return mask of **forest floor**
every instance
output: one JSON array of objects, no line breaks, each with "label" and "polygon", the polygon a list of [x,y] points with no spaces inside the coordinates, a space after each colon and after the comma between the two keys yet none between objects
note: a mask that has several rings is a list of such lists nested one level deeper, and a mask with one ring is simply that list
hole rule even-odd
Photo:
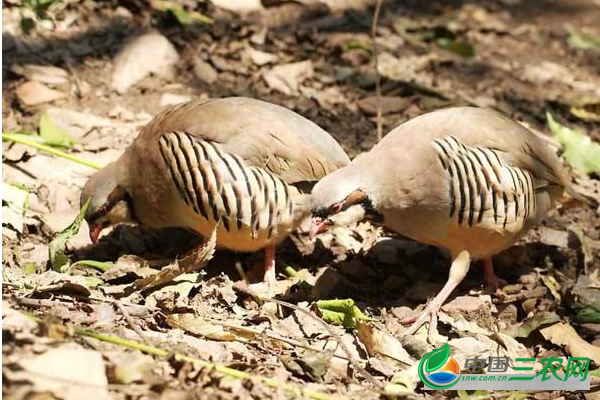
[{"label": "forest floor", "polygon": [[[442,311],[433,344],[426,342],[426,327],[410,338],[401,338],[404,327],[397,321],[419,309],[446,281],[450,260],[440,251],[364,223],[336,231],[313,242],[299,233],[278,248],[279,303],[259,301],[244,288],[239,266],[256,282],[263,254],[240,254],[218,251],[203,271],[182,275],[168,285],[142,292],[129,290],[135,281],[152,275],[200,240],[178,230],[151,231],[142,227],[118,226],[92,247],[85,225],[68,242],[63,268],[52,268],[50,242],[78,216],[80,189],[95,169],[12,141],[3,141],[2,262],[2,393],[12,399],[174,399],[330,397],[372,399],[387,396],[466,398],[600,399],[600,208],[597,203],[559,207],[517,244],[494,258],[497,273],[504,282],[495,294],[485,291],[481,266],[477,262]],[[371,148],[376,140],[377,104],[375,59],[380,76],[383,132],[427,111],[456,104],[496,108],[547,137],[559,153],[561,145],[551,134],[546,115],[600,142],[600,0],[384,1],[374,47],[371,37],[374,0],[249,1],[181,2],[183,9],[158,0],[99,1],[51,0],[44,2],[3,0],[2,129],[102,165],[114,160],[160,108],[192,98],[248,96],[284,105],[317,123],[335,137],[352,157]],[[470,357],[509,356],[511,372],[517,357],[536,357],[535,371],[542,369],[541,358],[590,357],[591,392],[425,391],[416,371],[421,357],[446,342],[461,368]],[[572,171],[575,190],[590,199],[600,199],[599,173]],[[331,323],[332,312],[319,300],[351,299],[363,314],[346,311],[345,326]]]}]

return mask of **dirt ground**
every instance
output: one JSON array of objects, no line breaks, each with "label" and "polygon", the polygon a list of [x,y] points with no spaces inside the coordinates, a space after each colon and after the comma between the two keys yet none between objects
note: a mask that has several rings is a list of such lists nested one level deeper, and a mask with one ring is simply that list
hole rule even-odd
[{"label": "dirt ground", "polygon": [[[118,226],[92,247],[85,225],[67,244],[70,268],[54,271],[50,261],[50,241],[78,216],[80,190],[94,168],[3,139],[2,266],[3,394],[12,399],[130,399],[363,398],[400,397],[544,399],[600,399],[600,206],[599,172],[572,172],[574,189],[590,201],[574,206],[566,202],[514,246],[494,258],[497,273],[504,282],[496,294],[485,291],[481,266],[476,263],[442,312],[433,344],[426,342],[426,328],[405,339],[399,319],[414,312],[443,286],[450,261],[440,250],[416,243],[365,223],[335,231],[314,242],[299,232],[277,249],[280,299],[297,307],[258,300],[245,290],[241,270],[256,282],[263,254],[236,254],[219,250],[202,271],[183,275],[170,284],[142,292],[130,290],[136,280],[150,276],[201,240],[179,230],[151,231],[143,227]],[[2,20],[2,133],[32,133],[63,151],[102,166],[115,159],[160,108],[192,98],[248,96],[284,105],[317,123],[335,137],[352,158],[376,143],[377,104],[376,81],[380,77],[383,132],[427,111],[454,105],[471,105],[498,109],[548,138],[550,145],[562,152],[547,126],[547,111],[558,121],[600,142],[600,0],[383,1],[374,46],[371,35],[374,0],[232,1],[25,1],[3,1]],[[425,391],[416,371],[422,356],[447,341],[460,366],[471,357],[591,357],[591,392]],[[326,325],[321,299],[351,299],[367,318]]]}]

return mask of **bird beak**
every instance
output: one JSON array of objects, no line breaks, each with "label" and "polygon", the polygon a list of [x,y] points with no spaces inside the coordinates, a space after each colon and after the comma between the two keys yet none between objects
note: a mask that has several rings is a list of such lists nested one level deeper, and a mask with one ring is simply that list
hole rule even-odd
[{"label": "bird beak", "polygon": [[313,217],[311,221],[311,226],[309,232],[309,237],[311,241],[317,234],[318,234],[327,230],[330,225],[331,224],[329,220],[320,218],[318,217]]},{"label": "bird beak", "polygon": [[93,244],[96,244],[99,238],[101,231],[104,229],[105,225],[101,223],[97,224],[98,223],[90,223],[89,228],[89,232],[90,238]]}]

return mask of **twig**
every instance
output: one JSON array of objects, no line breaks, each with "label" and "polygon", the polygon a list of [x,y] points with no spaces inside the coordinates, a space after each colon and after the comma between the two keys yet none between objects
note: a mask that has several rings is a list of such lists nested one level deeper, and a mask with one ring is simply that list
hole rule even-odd
[{"label": "twig", "polygon": [[2,132],[2,140],[6,140],[11,141],[32,147],[39,150],[43,151],[56,156],[70,160],[75,162],[98,170],[102,168],[100,165],[88,160],[82,159],[73,155],[56,149],[50,146],[35,142],[35,141],[26,139],[9,133]]},{"label": "twig", "polygon": [[207,320],[216,325],[219,325],[231,330],[236,330],[258,336],[264,336],[270,339],[282,342],[316,352],[329,354],[332,356],[343,360],[350,361],[348,357],[336,354],[330,351],[326,350],[307,344],[301,342],[297,340],[278,335],[274,333],[237,325],[210,318],[207,318]]},{"label": "twig", "polygon": [[374,386],[380,390],[384,389],[382,383],[377,380],[355,360],[349,348],[342,340],[337,333],[336,334],[327,323],[304,308],[298,306],[281,300],[264,298],[259,299],[265,302],[273,302],[281,305],[285,307],[299,311],[303,313],[319,323],[338,343],[346,355],[350,364],[359,372]]},{"label": "twig", "polygon": [[377,138],[378,143],[382,138],[382,119],[381,96],[381,77],[378,70],[378,50],[376,41],[377,33],[377,29],[381,7],[384,0],[378,0],[375,6],[372,24],[372,29],[371,33],[372,37],[372,47],[374,60],[376,80],[376,94],[377,120],[376,122],[377,126],[376,130]]},{"label": "twig", "polygon": [[126,321],[141,339],[144,344],[148,344],[149,342],[143,333],[138,324],[134,321],[129,313],[123,305],[118,300],[114,300],[113,303],[116,308],[121,312]]},{"label": "twig", "polygon": [[[71,331],[78,336],[88,337],[105,342],[137,350],[157,357],[166,358],[171,356],[177,361],[184,362],[188,362],[207,369],[233,378],[244,379],[257,383],[262,383],[272,388],[290,391],[296,394],[317,400],[336,400],[347,399],[340,397],[334,397],[318,391],[300,387],[294,384],[285,382],[280,382],[273,379],[235,369],[200,359],[177,353],[172,353],[166,350],[144,344],[136,341],[128,340],[119,337],[102,334],[92,331],[80,328],[75,328]],[[22,313],[37,323],[42,323],[41,319],[28,313]],[[60,324],[67,331],[67,327]]]}]

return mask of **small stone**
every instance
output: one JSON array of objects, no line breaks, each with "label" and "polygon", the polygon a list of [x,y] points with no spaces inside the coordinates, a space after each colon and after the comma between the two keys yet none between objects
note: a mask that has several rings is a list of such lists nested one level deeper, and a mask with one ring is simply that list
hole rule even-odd
[{"label": "small stone", "polygon": [[199,57],[195,57],[194,62],[194,72],[196,77],[202,81],[208,84],[212,84],[216,81],[218,77],[218,72],[212,67],[213,66]]},{"label": "small stone", "polygon": [[37,81],[30,81],[23,84],[16,89],[16,94],[19,101],[26,106],[31,106],[53,101],[67,97],[65,93],[52,89]]},{"label": "small stone", "polygon": [[187,95],[176,94],[170,93],[164,93],[161,97],[159,105],[162,106],[173,105],[182,103],[191,100],[191,96]]}]

